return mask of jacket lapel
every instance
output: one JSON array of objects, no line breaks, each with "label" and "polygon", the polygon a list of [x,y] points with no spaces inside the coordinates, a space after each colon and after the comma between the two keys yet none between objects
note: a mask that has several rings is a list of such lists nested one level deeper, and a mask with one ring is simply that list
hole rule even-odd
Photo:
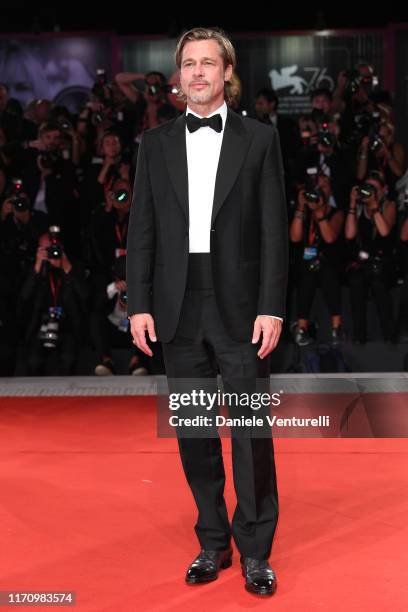
[{"label": "jacket lapel", "polygon": [[250,136],[244,125],[244,120],[235,112],[228,108],[227,118],[224,130],[223,138],[216,178],[211,223],[212,227],[216,217],[235,182],[246,155],[250,142]]},{"label": "jacket lapel", "polygon": [[168,131],[164,132],[160,135],[164,153],[170,176],[178,201],[186,218],[187,226],[189,225],[188,181],[188,175],[187,158],[185,130],[186,126],[186,112],[185,112],[177,118]]},{"label": "jacket lapel", "polygon": [[[211,221],[212,226],[216,217],[235,182],[247,152],[251,138],[249,133],[245,128],[243,119],[228,107],[227,119],[225,125],[216,178]],[[188,173],[185,128],[186,130],[186,111],[177,118],[168,131],[164,132],[160,135],[164,153],[170,176],[178,201],[185,216],[187,224],[189,224],[188,179]]]}]

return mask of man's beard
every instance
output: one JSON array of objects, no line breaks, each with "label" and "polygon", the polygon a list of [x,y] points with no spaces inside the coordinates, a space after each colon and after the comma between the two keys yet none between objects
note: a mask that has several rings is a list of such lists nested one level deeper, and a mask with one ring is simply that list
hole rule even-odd
[{"label": "man's beard", "polygon": [[197,104],[203,104],[207,103],[211,100],[212,96],[210,91],[195,92],[194,90],[191,90],[189,96],[191,101]]}]

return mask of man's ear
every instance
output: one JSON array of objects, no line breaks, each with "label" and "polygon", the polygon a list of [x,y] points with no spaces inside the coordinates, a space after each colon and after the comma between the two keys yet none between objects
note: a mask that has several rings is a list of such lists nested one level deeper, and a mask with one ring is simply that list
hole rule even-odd
[{"label": "man's ear", "polygon": [[233,72],[233,68],[231,64],[229,64],[225,70],[224,79],[225,82],[229,82],[231,80]]}]

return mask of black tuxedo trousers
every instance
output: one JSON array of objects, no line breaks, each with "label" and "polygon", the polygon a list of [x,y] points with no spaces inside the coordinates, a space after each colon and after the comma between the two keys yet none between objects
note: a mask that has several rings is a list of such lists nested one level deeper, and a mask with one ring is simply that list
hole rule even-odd
[{"label": "black tuxedo trousers", "polygon": [[[201,547],[212,550],[222,550],[229,546],[232,535],[242,556],[264,559],[269,557],[278,517],[278,498],[272,437],[267,430],[253,435],[249,427],[231,429],[233,476],[237,502],[230,526],[224,495],[225,476],[221,440],[217,432],[213,430],[210,437],[189,437],[188,432],[176,427],[176,432],[182,465],[198,509],[198,516],[195,529]],[[256,381],[256,391],[269,392],[269,357],[262,360],[256,355],[261,345],[233,340],[226,330],[218,309],[212,284],[209,254],[194,254],[189,257],[188,280],[178,327],[174,338],[168,343],[163,343],[163,352],[170,393],[180,392],[176,379],[191,379],[191,385],[215,392],[217,370],[222,378],[224,391],[245,394],[254,390]],[[228,416],[236,416],[243,411],[231,409]],[[248,409],[244,412],[249,417],[252,410]],[[189,414],[187,407],[183,414]]]}]

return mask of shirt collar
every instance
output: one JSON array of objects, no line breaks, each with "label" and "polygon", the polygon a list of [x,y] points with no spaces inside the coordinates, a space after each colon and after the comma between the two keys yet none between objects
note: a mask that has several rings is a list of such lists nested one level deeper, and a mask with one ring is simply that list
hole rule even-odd
[{"label": "shirt collar", "polygon": [[[223,129],[224,129],[227,117],[228,109],[225,99],[223,103],[219,108],[218,108],[209,114],[208,117],[210,117],[216,114],[220,114],[222,118],[223,125]],[[186,113],[191,113],[198,117],[202,118],[203,116],[198,114],[194,112],[187,104]]]},{"label": "shirt collar", "polygon": [[277,123],[277,115],[275,114],[271,114],[270,113],[269,118],[272,124],[276,127]]}]

